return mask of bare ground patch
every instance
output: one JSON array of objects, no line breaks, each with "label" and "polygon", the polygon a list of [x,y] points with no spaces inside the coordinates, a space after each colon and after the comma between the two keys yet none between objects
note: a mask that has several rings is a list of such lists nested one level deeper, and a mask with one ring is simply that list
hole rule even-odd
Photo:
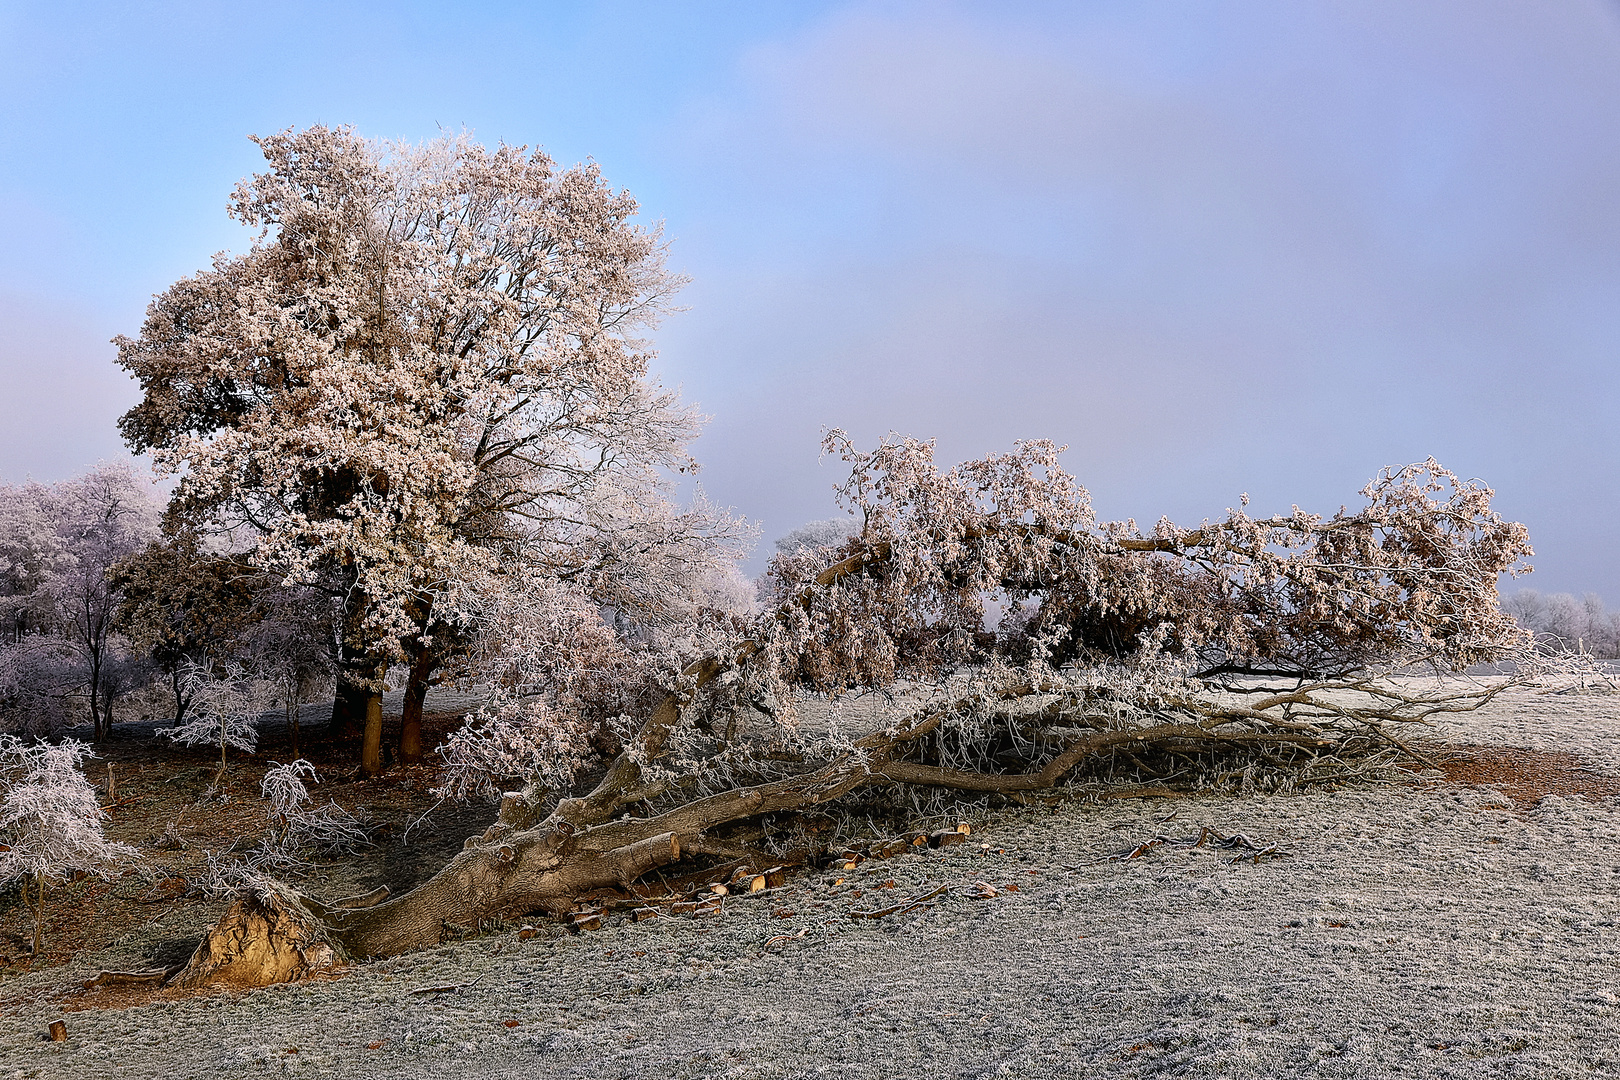
[{"label": "bare ground patch", "polygon": [[1520,809],[1532,809],[1548,795],[1597,801],[1620,797],[1620,778],[1596,772],[1586,760],[1572,752],[1534,749],[1526,747],[1465,745],[1443,747],[1430,757],[1449,783],[1496,788]]}]

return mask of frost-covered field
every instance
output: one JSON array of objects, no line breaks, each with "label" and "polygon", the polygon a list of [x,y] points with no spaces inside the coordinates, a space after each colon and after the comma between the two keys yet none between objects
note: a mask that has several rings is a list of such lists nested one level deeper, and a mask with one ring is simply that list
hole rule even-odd
[{"label": "frost-covered field", "polygon": [[[506,934],[393,960],[326,983],[126,1009],[69,1013],[66,1045],[41,1041],[54,1012],[35,1007],[0,1020],[0,1076],[197,1077],[266,1075],[443,1077],[1344,1076],[1620,1076],[1620,806],[1551,797],[1521,813],[1493,790],[1431,786],[1282,797],[1157,800],[1004,815],[980,825],[970,845],[864,864],[835,888],[827,871],[728,907],[723,917],[621,925],[577,937],[549,927],[527,942]],[[1604,771],[1620,774],[1620,697],[1520,697],[1452,725],[1454,741],[1575,750]],[[1290,857],[1234,865],[1225,851],[1161,845],[1136,861],[1097,861],[1155,836],[1190,837],[1204,826],[1281,847]],[[142,961],[139,942],[7,985],[8,994]],[[949,885],[934,907],[883,919],[851,921],[846,912],[928,892]],[[419,987],[471,983],[458,993],[412,994]],[[969,895],[978,881],[998,887],[993,900]],[[803,930],[803,936],[767,947],[766,939]]]}]

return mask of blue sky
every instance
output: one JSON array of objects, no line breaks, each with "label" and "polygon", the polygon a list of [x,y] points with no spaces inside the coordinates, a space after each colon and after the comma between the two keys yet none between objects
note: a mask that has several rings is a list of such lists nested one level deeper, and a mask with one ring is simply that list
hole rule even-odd
[{"label": "blue sky", "polygon": [[1198,522],[1251,493],[1256,509],[1336,509],[1382,466],[1433,456],[1496,487],[1501,511],[1532,526],[1539,588],[1620,595],[1620,393],[1620,6],[1596,0],[1426,2],[597,4],[40,4],[0,2],[0,479],[58,479],[120,452],[114,420],[135,399],[106,339],[137,330],[149,296],[246,238],[223,214],[230,187],[258,165],[247,135],[320,122],[411,140],[466,126],[482,141],[540,145],[564,163],[591,157],[668,229],[675,266],[693,277],[681,312],[659,330],[660,374],[714,418],[697,448],[710,496],[762,522],[766,539],[830,512],[834,466],[816,460],[820,428],[840,424],[869,444],[887,430],[939,438],[945,460],[981,454],[1023,437],[1053,437],[1106,516]]}]

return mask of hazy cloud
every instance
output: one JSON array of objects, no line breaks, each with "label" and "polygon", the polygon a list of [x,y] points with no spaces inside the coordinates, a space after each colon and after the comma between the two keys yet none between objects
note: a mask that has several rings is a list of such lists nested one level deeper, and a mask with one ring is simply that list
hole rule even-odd
[{"label": "hazy cloud", "polygon": [[712,492],[764,515],[769,533],[822,513],[829,472],[808,464],[817,426],[840,422],[870,440],[889,428],[940,438],[948,458],[1005,446],[1015,437],[1048,436],[1073,445],[1069,460],[1108,513],[1189,518],[1218,513],[1245,489],[1268,505],[1335,507],[1382,465],[1433,455],[1497,483],[1504,508],[1532,522],[1546,570],[1620,593],[1620,573],[1581,540],[1582,521],[1615,515],[1617,444],[1607,421],[1615,404],[1620,262],[1616,148],[1620,148],[1620,37],[1606,8],[1222,5],[1178,29],[1122,8],[1078,9],[1024,20],[908,6],[848,11],[745,59],[746,95],[694,109],[681,136],[704,237],[692,318],[666,334],[668,360],[718,417],[704,447]]}]

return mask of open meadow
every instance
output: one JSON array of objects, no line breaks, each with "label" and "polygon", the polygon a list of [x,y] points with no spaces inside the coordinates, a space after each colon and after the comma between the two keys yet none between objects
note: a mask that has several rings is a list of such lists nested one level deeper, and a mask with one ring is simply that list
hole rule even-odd
[{"label": "open meadow", "polygon": [[[577,932],[538,918],[529,932],[511,924],[312,982],[244,993],[80,989],[97,972],[181,960],[222,904],[181,897],[186,881],[121,879],[110,890],[140,902],[77,908],[82,925],[52,927],[60,941],[95,943],[65,963],[25,973],[12,967],[0,987],[0,1077],[400,1076],[715,1077],[887,1076],[1576,1077],[1620,1075],[1620,866],[1620,699],[1608,694],[1552,695],[1520,690],[1435,732],[1441,765],[1407,783],[1278,796],[1155,798],[964,813],[974,829],[967,843],[797,871],[779,888],[645,921],[611,913],[600,930]],[[319,869],[309,888],[318,893],[423,877],[492,815],[489,807],[437,814],[402,846],[397,829],[432,803],[409,772],[366,784],[334,781],[315,790],[370,809],[385,826],[376,850]],[[180,859],[251,828],[252,798],[240,799],[241,821],[209,811],[179,828],[195,845],[150,856]],[[1277,851],[1259,860],[1219,844],[1205,829]],[[112,834],[138,834],[140,798],[119,811]],[[68,1041],[48,1042],[46,1024],[65,1017]]]}]

